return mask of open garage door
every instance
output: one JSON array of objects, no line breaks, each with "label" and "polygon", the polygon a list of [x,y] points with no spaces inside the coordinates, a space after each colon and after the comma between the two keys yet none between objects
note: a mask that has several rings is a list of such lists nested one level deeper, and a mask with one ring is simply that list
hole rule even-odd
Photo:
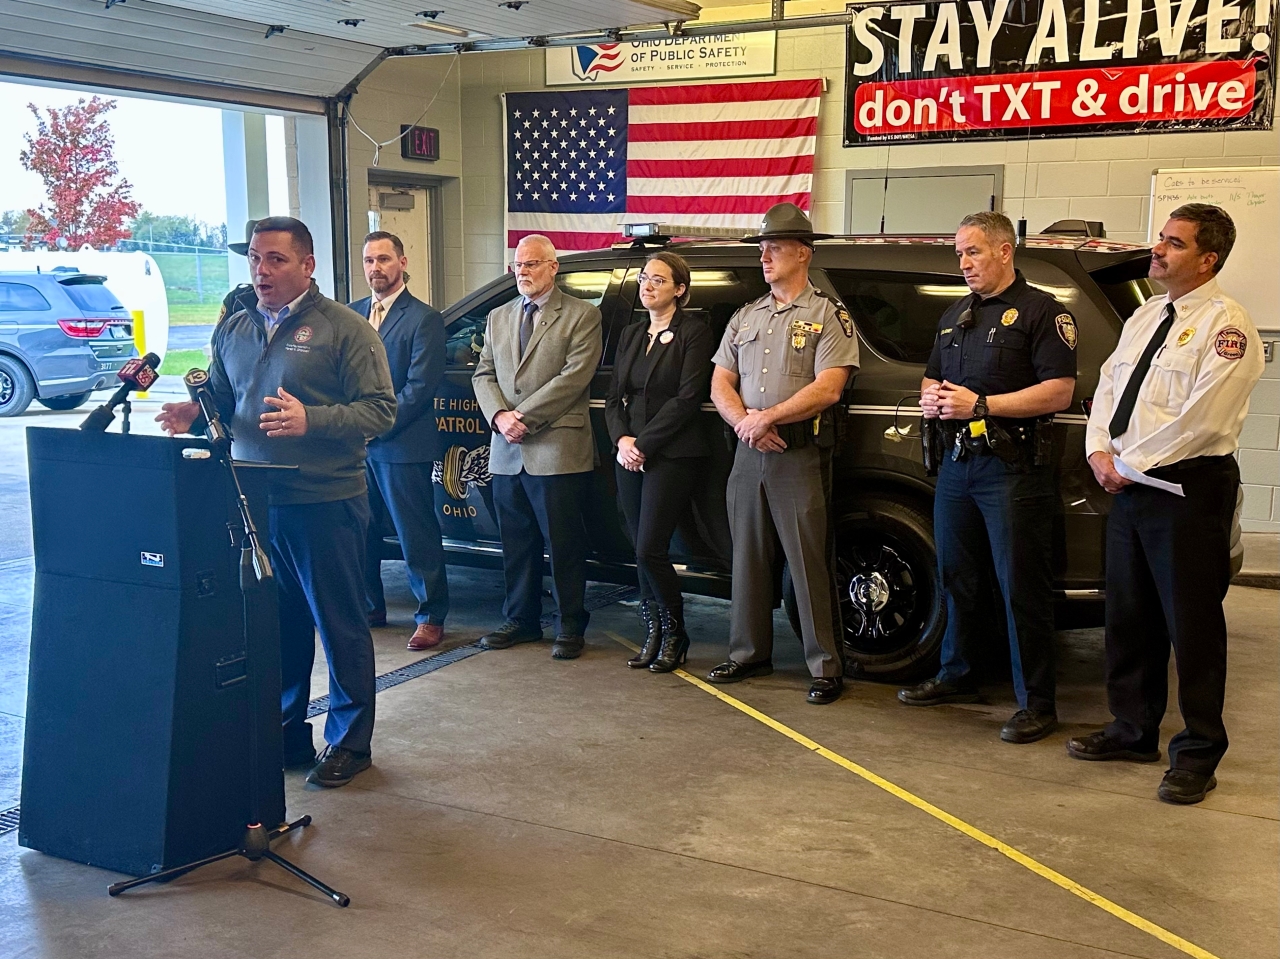
[{"label": "open garage door", "polygon": [[108,10],[104,0],[7,0],[0,16],[0,73],[37,79],[242,104],[283,111],[325,113],[325,98],[335,95],[381,54],[380,46],[290,31],[267,38],[262,24],[144,0],[119,1]]}]

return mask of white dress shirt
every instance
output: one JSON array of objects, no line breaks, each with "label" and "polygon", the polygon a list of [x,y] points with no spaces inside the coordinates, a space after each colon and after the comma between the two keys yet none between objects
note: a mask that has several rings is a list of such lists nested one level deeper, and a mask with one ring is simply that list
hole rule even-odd
[{"label": "white dress shirt", "polygon": [[1194,457],[1234,454],[1248,408],[1251,391],[1263,372],[1264,360],[1260,339],[1247,310],[1224,294],[1215,278],[1173,302],[1176,317],[1164,343],[1153,358],[1126,431],[1112,440],[1108,427],[1131,373],[1166,313],[1168,294],[1149,299],[1124,325],[1117,348],[1102,365],[1086,434],[1086,456],[1100,451],[1112,453],[1130,469],[1139,473]]}]

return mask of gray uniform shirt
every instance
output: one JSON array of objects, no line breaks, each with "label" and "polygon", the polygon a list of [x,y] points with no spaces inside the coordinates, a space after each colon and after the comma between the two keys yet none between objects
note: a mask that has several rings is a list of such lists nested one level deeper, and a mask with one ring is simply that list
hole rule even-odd
[{"label": "gray uniform shirt", "polygon": [[830,368],[859,366],[859,346],[848,312],[810,284],[789,304],[779,307],[770,293],[744,306],[731,318],[712,362],[740,376],[739,392],[747,409],[765,409],[785,401],[813,382],[819,373]]}]

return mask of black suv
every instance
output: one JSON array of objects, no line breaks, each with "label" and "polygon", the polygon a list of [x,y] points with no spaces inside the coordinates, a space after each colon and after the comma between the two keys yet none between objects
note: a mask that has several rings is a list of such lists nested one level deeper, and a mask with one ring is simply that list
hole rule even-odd
[{"label": "black suv", "polygon": [[[876,237],[844,237],[816,243],[811,282],[845,304],[857,323],[862,367],[851,380],[842,403],[847,419],[835,460],[836,567],[847,657],[855,673],[900,682],[935,668],[945,620],[932,537],[932,481],[924,475],[919,438],[919,385],[943,310],[967,293],[950,237]],[[1053,562],[1063,612],[1082,625],[1101,611],[1106,494],[1095,484],[1083,454],[1085,418],[1082,404],[1095,390],[1100,365],[1116,344],[1122,323],[1153,290],[1147,278],[1149,248],[1083,237],[1035,236],[1020,247],[1015,260],[1029,282],[1049,291],[1074,313],[1079,326],[1079,376],[1074,406],[1055,418],[1061,494]],[[435,402],[438,427],[449,448],[436,467],[437,505],[451,563],[499,567],[501,554],[487,467],[489,432],[469,384],[490,311],[518,296],[513,276],[506,274],[444,311],[449,335],[446,380]],[[604,349],[591,400],[599,462],[585,511],[592,579],[626,584],[635,582],[634,554],[618,509],[604,408],[615,348],[625,325],[648,320],[637,298],[637,275],[654,241],[641,241],[609,250],[562,256],[557,281],[563,292],[594,302],[602,312]],[[708,402],[702,415],[716,451],[704,482],[673,543],[673,558],[689,593],[729,596],[729,534],[724,492],[736,441]],[[754,246],[735,242],[693,241],[666,244],[689,261],[692,271],[690,311],[707,319],[718,338],[735,310],[767,292]],[[796,623],[791,587],[784,571],[777,594]],[[393,539],[388,538],[388,557],[398,556]]]}]

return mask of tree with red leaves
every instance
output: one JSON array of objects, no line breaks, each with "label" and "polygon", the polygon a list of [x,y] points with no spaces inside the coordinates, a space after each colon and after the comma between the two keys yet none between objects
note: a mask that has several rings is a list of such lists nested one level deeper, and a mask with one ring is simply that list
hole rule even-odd
[{"label": "tree with red leaves", "polygon": [[42,242],[52,246],[64,238],[69,249],[79,249],[84,243],[96,247],[110,246],[131,235],[124,223],[137,215],[141,205],[130,197],[132,185],[123,177],[116,182],[119,170],[113,156],[114,140],[104,115],[117,106],[116,101],[93,96],[87,103],[83,98],[61,110],[48,107],[46,120],[34,104],[27,104],[37,121],[37,135],[23,134],[28,148],[18,155],[25,168],[41,176],[50,202],[26,211],[30,219],[25,236],[26,243]]}]

